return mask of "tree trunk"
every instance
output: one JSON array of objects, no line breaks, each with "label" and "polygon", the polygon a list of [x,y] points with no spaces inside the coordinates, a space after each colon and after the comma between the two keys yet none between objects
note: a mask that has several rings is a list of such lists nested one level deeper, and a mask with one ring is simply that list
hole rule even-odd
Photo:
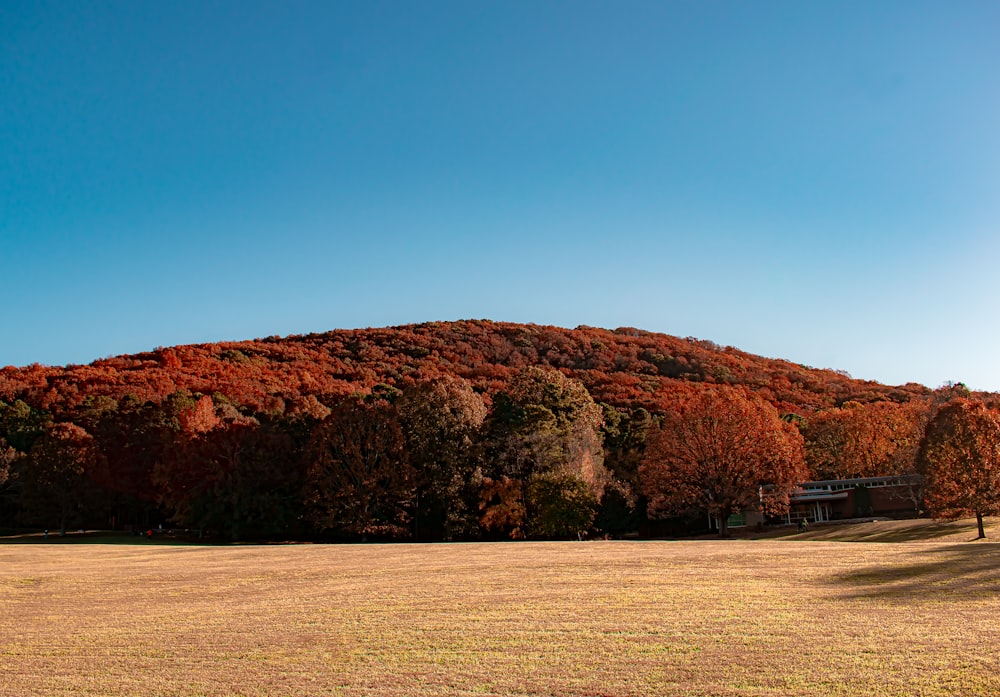
[{"label": "tree trunk", "polygon": [[977,511],[976,514],[978,530],[978,539],[982,539],[986,538],[984,528],[983,517],[981,512]]},{"label": "tree trunk", "polygon": [[729,509],[725,508],[720,514],[718,519],[719,523],[719,538],[725,538],[729,536],[729,526],[728,521],[730,513]]}]

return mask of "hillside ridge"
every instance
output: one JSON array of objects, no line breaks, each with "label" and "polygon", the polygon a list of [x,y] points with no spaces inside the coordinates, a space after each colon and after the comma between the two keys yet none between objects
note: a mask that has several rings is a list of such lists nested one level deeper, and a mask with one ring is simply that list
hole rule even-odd
[{"label": "hillside ridge", "polygon": [[33,406],[56,412],[72,412],[96,397],[157,402],[176,391],[222,395],[242,407],[256,411],[282,410],[284,403],[310,397],[329,402],[353,393],[366,393],[379,384],[397,387],[449,373],[467,379],[486,395],[502,389],[513,372],[531,365],[550,366],[584,383],[596,400],[620,407],[643,407],[655,410],[680,384],[692,382],[742,385],[760,394],[784,413],[806,414],[852,401],[907,401],[930,394],[929,388],[911,382],[897,387],[851,377],[846,372],[804,366],[785,359],[767,358],[702,339],[685,338],[628,327],[607,329],[585,326],[570,329],[546,325],[476,320],[460,320],[363,329],[336,329],[327,332],[226,342],[180,345],[96,360],[88,365],[7,367],[0,370],[0,400],[22,399]]}]

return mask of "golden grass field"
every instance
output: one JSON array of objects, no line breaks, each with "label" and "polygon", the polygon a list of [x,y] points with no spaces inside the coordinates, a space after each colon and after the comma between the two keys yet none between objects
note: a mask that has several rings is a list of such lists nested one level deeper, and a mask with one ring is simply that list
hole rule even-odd
[{"label": "golden grass field", "polygon": [[[0,695],[769,695],[947,696],[1000,694],[1000,545],[972,541],[974,524],[921,521],[820,528],[784,539],[617,542],[335,546],[307,545],[207,547],[146,544],[0,544]],[[879,533],[890,542],[815,541],[824,537],[878,539]]]}]

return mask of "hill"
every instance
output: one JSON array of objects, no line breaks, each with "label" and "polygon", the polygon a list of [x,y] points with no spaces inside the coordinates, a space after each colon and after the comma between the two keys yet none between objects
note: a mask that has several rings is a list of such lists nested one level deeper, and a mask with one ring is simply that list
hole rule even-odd
[{"label": "hill", "polygon": [[655,412],[669,394],[687,382],[722,383],[747,386],[775,405],[780,412],[803,415],[849,402],[892,401],[902,403],[931,394],[929,389],[913,382],[899,387],[853,379],[844,372],[808,367],[785,360],[765,358],[703,340],[682,338],[630,328],[604,329],[582,326],[572,330],[557,327],[474,320],[355,330],[337,330],[324,333],[233,342],[176,346],[98,360],[88,365],[7,367],[0,370],[0,399],[9,402],[20,399],[34,407],[68,417],[89,402],[102,397],[158,402],[176,391],[221,395],[246,410],[283,413],[311,397],[328,404],[352,393],[366,393],[379,384],[401,387],[423,379],[452,374],[467,379],[488,396],[503,387],[514,372],[531,365],[550,366],[583,383],[596,401],[622,408],[643,407]]},{"label": "hill", "polygon": [[[85,366],[4,368],[0,373],[0,526],[65,529],[76,525],[144,530],[162,522],[236,539],[246,536],[412,539],[416,540],[574,537],[583,533],[670,532],[648,524],[668,511],[646,509],[649,485],[640,469],[665,423],[694,423],[688,409],[708,385],[743,387],[774,405],[767,422],[789,438],[787,463],[797,480],[910,474],[931,407],[963,389],[934,391],[915,384],[894,387],[713,344],[632,329],[563,328],[482,321],[425,324],[175,347],[99,360]],[[744,494],[756,496],[761,481],[774,482],[773,471],[754,474]],[[750,421],[738,424],[744,440],[759,441]],[[734,395],[732,405],[749,403],[741,390],[714,390]],[[706,517],[686,507],[691,520],[702,526]]]}]

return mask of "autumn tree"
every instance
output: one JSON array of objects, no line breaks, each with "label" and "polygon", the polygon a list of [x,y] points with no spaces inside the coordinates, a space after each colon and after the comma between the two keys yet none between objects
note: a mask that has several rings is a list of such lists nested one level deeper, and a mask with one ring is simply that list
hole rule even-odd
[{"label": "autumn tree", "polygon": [[952,519],[975,515],[977,522],[979,539],[985,537],[983,516],[1000,514],[1000,416],[978,400],[959,398],[940,408],[928,425],[921,445],[918,462],[925,479],[924,504],[934,517]]},{"label": "autumn tree", "polygon": [[640,478],[651,516],[662,517],[703,509],[719,521],[719,536],[728,535],[728,519],[731,514],[743,510],[765,510],[775,512],[787,507],[790,493],[805,476],[801,437],[795,427],[783,421],[774,407],[760,398],[737,388],[718,386],[679,396],[664,415],[660,428],[651,432],[640,471]]},{"label": "autumn tree", "polygon": [[[261,424],[255,419],[228,420],[189,441],[179,456],[187,461],[185,489],[167,486],[167,490],[181,494],[172,504],[176,521],[186,526],[213,531],[231,540],[241,540],[248,534],[270,535],[283,533],[294,527],[302,484],[296,455],[291,438],[273,423]],[[176,471],[167,470],[166,476],[177,477]]]},{"label": "autumn tree", "polygon": [[268,418],[263,424],[256,418],[244,415],[222,395],[200,397],[177,395],[163,405],[164,423],[160,433],[166,441],[153,472],[161,503],[171,511],[173,520],[181,525],[239,540],[248,534],[259,535],[283,534],[293,528],[299,515],[302,481],[299,455],[292,436],[281,426],[286,423],[295,431],[303,417],[294,417],[280,423]]},{"label": "autumn tree", "polygon": [[44,434],[36,440],[23,462],[23,467],[19,475],[22,503],[30,519],[41,522],[50,516],[58,521],[61,536],[65,535],[68,523],[83,509],[89,485],[87,474],[96,464],[100,455],[92,436],[80,427],[72,423],[57,423],[48,428]]},{"label": "autumn tree", "polygon": [[483,530],[493,539],[499,538],[520,539],[525,537],[526,513],[522,481],[505,476],[501,476],[497,478],[484,477],[480,483],[479,498],[479,523]]},{"label": "autumn tree", "polygon": [[468,536],[476,531],[475,492],[469,491],[477,464],[477,448],[479,433],[487,413],[483,400],[472,388],[471,383],[462,379],[448,376],[434,380],[421,382],[403,391],[396,404],[405,438],[410,461],[415,475],[414,532],[417,539],[451,539],[455,537]]},{"label": "autumn tree", "polygon": [[315,431],[307,453],[305,500],[308,520],[320,531],[331,530],[365,539],[370,536],[400,539],[407,537],[415,485],[413,472],[405,456],[405,441],[396,411],[390,403],[381,400],[365,401],[350,399],[337,405]]},{"label": "autumn tree", "polygon": [[105,492],[104,502],[105,514],[110,527],[129,526],[132,530],[147,529],[157,514],[157,490],[152,480],[155,465],[160,461],[168,440],[162,411],[155,404],[139,404],[136,400],[125,398],[116,409],[105,411],[92,422],[91,431],[104,457],[94,474],[95,481]]},{"label": "autumn tree", "polygon": [[152,436],[161,442],[155,443],[156,460],[152,467],[151,479],[156,488],[159,503],[171,512],[171,518],[179,524],[198,528],[200,533],[204,532],[204,520],[192,513],[214,484],[218,475],[218,463],[214,461],[203,442],[207,434],[222,424],[211,398],[207,395],[198,397],[184,392],[174,392],[148,415],[151,419]]},{"label": "autumn tree", "polygon": [[849,401],[840,408],[827,410],[810,416],[802,430],[805,439],[806,461],[813,479],[835,479],[886,476],[915,472],[917,452],[927,419],[927,404],[917,401],[902,404],[886,401],[865,404]]}]

